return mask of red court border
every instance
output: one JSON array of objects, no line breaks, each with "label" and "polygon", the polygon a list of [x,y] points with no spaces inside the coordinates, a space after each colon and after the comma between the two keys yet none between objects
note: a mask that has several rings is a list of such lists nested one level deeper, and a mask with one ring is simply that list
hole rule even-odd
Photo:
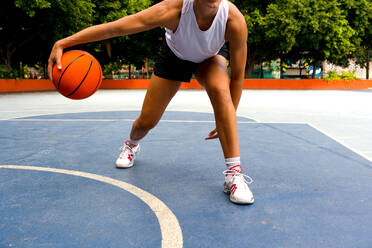
[{"label": "red court border", "polygon": [[[285,79],[281,80],[277,79],[246,79],[244,82],[244,89],[258,89],[273,90],[277,89],[286,90],[364,90],[372,88],[372,80],[352,80],[348,81],[340,80],[329,81],[317,79],[306,79],[302,80],[290,79]],[[46,91],[56,90],[54,86],[49,80],[43,79],[38,80],[36,79],[0,79],[0,93],[19,92]],[[130,80],[103,80],[101,87],[101,89],[147,89],[150,79],[132,79]],[[190,83],[183,83],[181,87],[183,89],[200,89],[202,88],[195,79],[192,79]]]}]

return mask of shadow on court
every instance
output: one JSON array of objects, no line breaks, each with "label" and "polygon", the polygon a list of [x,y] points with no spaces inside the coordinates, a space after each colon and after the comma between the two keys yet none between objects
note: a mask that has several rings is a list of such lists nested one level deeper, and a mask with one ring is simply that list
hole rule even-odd
[{"label": "shadow on court", "polygon": [[[238,118],[239,135],[243,171],[256,181],[250,186],[255,196],[255,204],[251,206],[233,205],[222,191],[224,163],[222,152],[218,140],[205,141],[204,137],[214,128],[214,118],[212,114],[184,112],[167,112],[160,123],[142,142],[142,152],[139,156],[134,167],[129,169],[115,169],[115,161],[124,138],[128,135],[132,122],[139,115],[136,111],[108,112],[50,115],[0,121],[0,165],[19,165],[47,167],[93,173],[129,183],[149,192],[165,203],[178,219],[183,235],[183,247],[371,247],[372,241],[372,194],[372,166],[370,162],[306,124],[292,124],[258,123],[246,118]],[[18,170],[1,168],[0,173],[0,247],[161,247],[161,232],[158,221],[153,211],[134,195],[111,185],[80,177],[47,172]]]}]

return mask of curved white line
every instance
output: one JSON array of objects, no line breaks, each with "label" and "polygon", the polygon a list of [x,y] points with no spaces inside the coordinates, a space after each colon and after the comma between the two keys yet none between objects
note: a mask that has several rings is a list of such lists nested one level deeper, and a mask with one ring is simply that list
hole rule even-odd
[{"label": "curved white line", "polygon": [[[44,119],[46,118],[39,119],[33,118],[31,119],[14,119],[8,120],[6,121],[19,122],[113,122],[117,121],[126,122],[133,122],[136,120],[134,119],[55,119],[57,118],[49,119]],[[158,122],[171,123],[215,123],[215,121],[213,120],[161,120]],[[251,121],[237,121],[238,124],[257,124],[257,122]],[[300,123],[295,123],[298,124]]]},{"label": "curved white line", "polygon": [[132,194],[140,199],[150,207],[155,214],[158,220],[160,226],[162,237],[162,248],[183,248],[183,240],[182,231],[178,221],[176,217],[168,207],[160,200],[153,195],[135,186],[128,183],[107,177],[95,174],[85,172],[70,170],[52,168],[42,167],[29,166],[13,165],[0,165],[0,169],[4,168],[7,169],[30,170],[42,171],[65,174],[77,176],[86,178],[94,180],[113,185],[122,189]]}]

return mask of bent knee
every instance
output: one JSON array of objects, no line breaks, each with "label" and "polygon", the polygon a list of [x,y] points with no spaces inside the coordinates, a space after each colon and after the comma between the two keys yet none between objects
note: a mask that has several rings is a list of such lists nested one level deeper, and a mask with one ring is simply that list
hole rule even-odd
[{"label": "bent knee", "polygon": [[216,83],[215,84],[209,85],[207,84],[206,88],[207,92],[211,99],[221,100],[224,101],[230,99],[231,97],[230,89],[224,85],[223,85]]},{"label": "bent knee", "polygon": [[217,77],[215,78],[209,78],[209,80],[206,80],[205,85],[205,87],[208,93],[211,94],[222,96],[228,94],[226,95],[230,95],[230,88],[229,81],[227,77],[225,78],[221,77]]},{"label": "bent knee", "polygon": [[219,66],[221,69],[226,70],[227,70],[228,62],[226,58],[221,55],[218,55],[218,54],[204,61],[203,63],[206,62],[204,63],[213,64]]},{"label": "bent knee", "polygon": [[195,76],[201,85],[204,87],[206,86],[206,81],[208,81],[214,74],[214,77],[221,78],[228,78],[227,66],[228,64],[227,60],[222,56],[220,55],[216,55],[200,63],[195,72]]},{"label": "bent knee", "polygon": [[148,130],[152,129],[156,126],[159,121],[160,120],[156,118],[152,118],[148,116],[145,116],[141,114],[139,118],[136,120],[136,124],[137,128],[144,129],[144,130]]}]

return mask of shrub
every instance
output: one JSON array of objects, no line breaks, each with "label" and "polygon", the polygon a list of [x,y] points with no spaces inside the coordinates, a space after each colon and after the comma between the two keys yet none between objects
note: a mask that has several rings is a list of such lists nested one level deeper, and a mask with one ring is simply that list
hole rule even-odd
[{"label": "shrub", "polygon": [[328,81],[335,80],[340,80],[340,79],[348,81],[358,79],[356,76],[354,71],[341,71],[341,73],[339,73],[335,70],[332,70],[327,72],[327,75],[324,79]]},{"label": "shrub", "polygon": [[0,65],[0,78],[6,79],[13,78],[18,78],[19,76],[19,71],[15,69],[12,69],[10,72],[8,69],[5,65]]}]

